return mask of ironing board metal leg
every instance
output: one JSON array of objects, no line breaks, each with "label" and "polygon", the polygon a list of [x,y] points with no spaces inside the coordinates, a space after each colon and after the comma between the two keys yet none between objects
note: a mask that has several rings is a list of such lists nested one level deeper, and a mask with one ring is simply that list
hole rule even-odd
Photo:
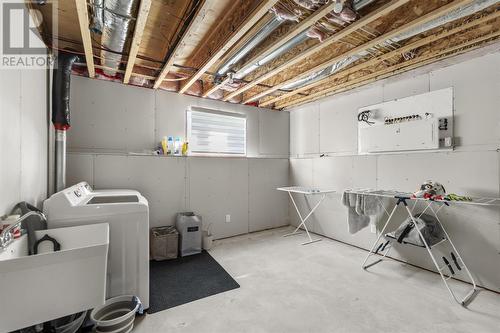
[{"label": "ironing board metal leg", "polygon": [[[451,245],[457,256],[460,260],[466,271],[473,285],[472,289],[467,294],[462,300],[459,300],[452,289],[448,283],[448,281],[452,276],[446,276],[442,273],[442,269],[437,262],[436,258],[435,258],[431,248],[423,236],[419,228],[415,228],[417,231],[426,248],[447,289],[454,300],[459,304],[465,307],[476,292],[476,284],[470,272],[463,261],[458,251],[454,245],[436,213],[436,212],[432,207],[433,202],[429,202],[429,203],[425,210],[430,209],[436,218],[442,229],[447,239]],[[415,220],[411,211],[407,208],[408,213],[413,223],[417,225]]]},{"label": "ironing board metal leg", "polygon": [[320,205],[325,198],[327,198],[325,194],[322,195],[320,199],[307,215],[305,218],[303,218],[293,197],[291,193],[289,191],[289,195],[294,206],[301,221],[301,222],[296,228],[293,232],[282,236],[284,237],[291,236],[297,234],[299,234],[298,230],[299,230],[301,226],[303,226],[309,239],[310,240],[301,244],[305,245],[320,241],[322,240],[319,238],[313,240],[307,227],[306,222],[307,220],[314,212]]},{"label": "ironing board metal leg", "polygon": [[371,263],[370,263],[363,267],[364,269],[368,269],[368,268],[373,266],[381,262],[387,257],[389,253],[392,248],[392,245],[389,246],[389,247],[380,258],[376,260]]},{"label": "ironing board metal leg", "polygon": [[[452,298],[459,304],[465,307],[473,300],[478,291],[476,283],[471,273],[443,225],[437,214],[440,210],[449,205],[449,203],[445,202],[427,201],[423,210],[419,215],[423,214],[429,211],[433,214],[443,231],[445,238],[440,242],[433,245],[434,246],[443,242],[448,241],[469,279],[472,286],[463,299],[459,299],[447,281],[453,278],[454,273],[447,275],[443,273],[447,266],[445,265],[440,267],[437,260],[432,251],[432,249],[427,242],[419,227],[415,228],[439,274]],[[411,199],[409,198],[399,197],[395,196],[398,200],[384,225],[384,226],[370,250],[362,265],[363,269],[366,269],[379,263],[387,256],[392,246],[392,244],[383,255],[374,252],[389,223],[392,218],[399,203],[403,203],[408,215],[414,226],[418,225],[413,213],[417,206],[417,202],[416,201],[410,209],[406,201]],[[367,264],[368,260],[373,255],[379,255],[379,259]],[[438,205],[438,207],[434,209],[434,205]]]},{"label": "ironing board metal leg", "polygon": [[[452,297],[456,300],[457,300],[453,292],[450,288],[447,282],[446,278],[443,274],[441,269],[430,248],[418,227],[414,228],[416,229],[418,233],[420,238],[423,242],[427,251],[429,254],[445,285]],[[408,215],[415,226],[417,226],[418,225],[412,213],[408,207],[406,207],[408,214]],[[430,201],[424,211],[424,212],[433,204]]]},{"label": "ironing board metal leg", "polygon": [[293,232],[285,235],[283,236],[285,237],[297,234],[301,234],[298,231],[304,222],[304,220],[296,203],[291,192],[288,192],[290,198],[301,221],[301,222],[296,228]]},{"label": "ironing board metal leg", "polygon": [[389,215],[388,219],[387,220],[379,234],[376,240],[373,244],[371,248],[362,265],[363,269],[366,269],[383,260],[381,259],[374,263],[368,264],[369,265],[366,264],[371,255],[373,255],[376,247],[384,233],[396,210],[398,206],[399,205],[395,204],[393,209]]},{"label": "ironing board metal leg", "polygon": [[440,220],[437,214],[443,206],[442,206],[435,210],[431,207],[430,208],[436,218],[455,253],[457,257],[460,261],[468,276],[472,284],[472,288],[463,299],[460,301],[458,301],[455,296],[454,298],[460,305],[467,306],[469,302],[473,297],[478,290],[477,285],[474,279],[472,274],[465,263],[450,237]]}]

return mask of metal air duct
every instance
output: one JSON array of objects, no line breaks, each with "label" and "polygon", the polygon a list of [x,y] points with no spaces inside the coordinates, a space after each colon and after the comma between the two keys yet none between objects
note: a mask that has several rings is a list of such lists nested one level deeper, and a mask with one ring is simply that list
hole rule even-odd
[{"label": "metal air duct", "polygon": [[[234,78],[239,79],[243,79],[247,75],[251,73],[260,67],[266,64],[292,49],[296,46],[302,43],[311,37],[307,37],[307,29],[299,34],[277,49],[267,55],[262,59],[258,62],[249,64],[244,67],[240,69],[234,74]],[[352,4],[354,10],[357,11],[361,9],[375,1],[376,0],[355,0]]]},{"label": "metal air duct", "polygon": [[[384,42],[380,46],[389,46],[395,48],[394,44],[430,30],[458,19],[471,15],[487,8],[500,2],[500,0],[477,0],[460,8],[454,10],[445,15],[439,17],[411,30],[402,33]],[[373,52],[377,52],[376,48],[372,48],[370,49],[359,53],[346,58],[322,70],[300,79],[281,88],[284,90],[290,90],[297,89],[320,80],[333,74]],[[367,1],[358,1],[366,6],[365,2],[369,2]]]},{"label": "metal air duct", "polygon": [[90,27],[91,31],[98,34],[102,34],[102,32],[104,24],[104,0],[93,0],[93,5],[92,9],[93,9],[92,17]]},{"label": "metal air duct", "polygon": [[[101,53],[101,56],[104,60],[102,65],[110,69],[104,69],[104,74],[111,77],[116,75],[116,71],[119,67],[126,42],[128,36],[132,26],[133,19],[132,15],[137,12],[139,0],[94,0],[94,11],[92,29],[98,32],[100,28],[102,33],[101,41],[104,49]],[[102,24],[101,20],[102,15]]]},{"label": "metal air duct", "polygon": [[245,56],[260,43],[264,40],[285,21],[279,19],[275,16],[274,18],[261,28],[257,34],[250,40],[234,55],[224,64],[218,69],[217,74],[218,76],[222,76],[229,72],[232,67]]},{"label": "metal air duct", "polygon": [[235,73],[234,78],[241,79],[252,72],[288,51],[310,38],[307,35],[307,30],[306,30],[291,39],[286,43],[277,49],[267,55],[259,61],[254,63],[251,63],[242,68]]}]

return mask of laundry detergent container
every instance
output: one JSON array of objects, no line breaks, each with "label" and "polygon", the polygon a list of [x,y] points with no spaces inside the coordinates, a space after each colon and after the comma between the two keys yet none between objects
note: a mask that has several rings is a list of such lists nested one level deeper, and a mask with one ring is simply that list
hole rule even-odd
[{"label": "laundry detergent container", "polygon": [[195,254],[200,253],[202,249],[202,218],[192,212],[185,212],[183,213],[178,213],[176,221],[176,227],[179,233],[179,252],[180,256],[187,256]]}]

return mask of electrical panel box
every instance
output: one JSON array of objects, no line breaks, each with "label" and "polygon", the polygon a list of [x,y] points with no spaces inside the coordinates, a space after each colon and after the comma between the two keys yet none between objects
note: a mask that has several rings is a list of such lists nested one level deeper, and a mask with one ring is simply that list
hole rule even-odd
[{"label": "electrical panel box", "polygon": [[452,149],[453,139],[453,88],[439,90],[360,108],[358,112],[358,150],[359,154],[383,153],[427,150]]}]

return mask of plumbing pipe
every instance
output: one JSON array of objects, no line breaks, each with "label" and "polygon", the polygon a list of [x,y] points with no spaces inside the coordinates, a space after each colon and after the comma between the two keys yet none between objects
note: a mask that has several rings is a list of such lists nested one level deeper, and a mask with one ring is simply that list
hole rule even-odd
[{"label": "plumbing pipe", "polygon": [[71,70],[72,66],[79,57],[73,54],[59,52],[57,59],[57,67],[54,68],[53,73],[52,100],[52,120],[55,130],[55,190],[59,191],[65,188],[66,164],[66,132],[70,127],[70,92]]}]

